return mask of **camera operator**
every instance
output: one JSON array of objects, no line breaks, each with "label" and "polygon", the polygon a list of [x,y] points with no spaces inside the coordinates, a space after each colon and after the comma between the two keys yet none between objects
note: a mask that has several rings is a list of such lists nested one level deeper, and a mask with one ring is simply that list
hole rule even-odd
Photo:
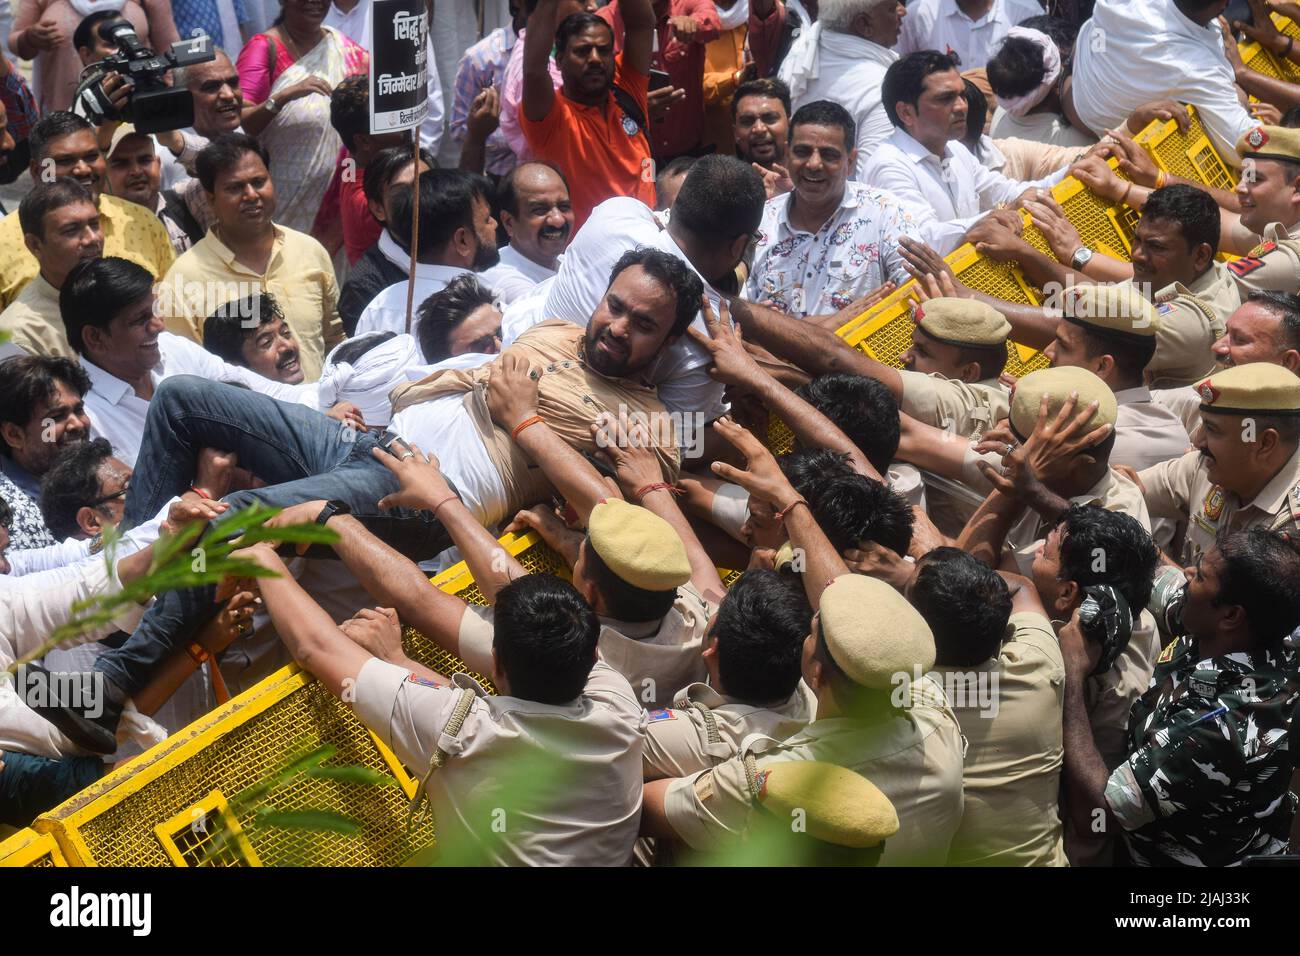
[{"label": "camera operator", "polygon": [[[33,62],[39,106],[43,115],[71,108],[83,63],[71,40],[83,17],[69,0],[55,0],[45,3],[40,0],[18,0],[13,28],[9,36],[10,47],[19,56]],[[164,49],[179,38],[173,19],[169,0],[126,0],[117,12],[117,17],[129,23],[148,47]]]}]

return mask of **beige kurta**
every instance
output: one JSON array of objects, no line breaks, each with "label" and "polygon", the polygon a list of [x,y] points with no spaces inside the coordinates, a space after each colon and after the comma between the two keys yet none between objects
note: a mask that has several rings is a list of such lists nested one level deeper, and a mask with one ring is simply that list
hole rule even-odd
[{"label": "beige kurta", "polygon": [[11,343],[34,355],[63,356],[76,361],[78,357],[68,341],[59,306],[59,292],[38,274],[23,289],[12,303],[0,313],[0,332],[9,334]]}]

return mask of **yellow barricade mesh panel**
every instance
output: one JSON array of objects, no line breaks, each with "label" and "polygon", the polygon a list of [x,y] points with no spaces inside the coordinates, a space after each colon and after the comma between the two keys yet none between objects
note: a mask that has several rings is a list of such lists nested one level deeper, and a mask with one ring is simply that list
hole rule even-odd
[{"label": "yellow barricade mesh panel", "polygon": [[[328,742],[338,750],[325,766],[362,766],[392,776],[371,735],[350,710],[316,681],[310,681],[244,722],[236,712],[229,718],[230,728],[223,736],[90,818],[75,823],[75,830],[97,865],[144,866],[173,865],[154,827],[199,804],[216,787],[232,797],[282,771],[292,759]],[[270,804],[280,811],[331,811],[359,823],[360,831],[353,835],[267,825],[239,820],[249,844],[264,865],[396,866],[434,840],[429,825],[418,826],[409,839],[405,831],[406,795],[399,786],[372,786],[304,775],[269,795]],[[57,822],[62,807],[41,819]]]},{"label": "yellow barricade mesh panel", "polygon": [[1254,71],[1273,78],[1283,80],[1289,80],[1289,76],[1274,55],[1256,42],[1239,44],[1239,52],[1245,66]]},{"label": "yellow barricade mesh panel", "polygon": [[53,837],[28,828],[19,831],[0,843],[0,867],[47,868],[56,868],[69,866]]},{"label": "yellow barricade mesh panel", "polygon": [[1199,181],[1216,188],[1231,190],[1236,184],[1236,178],[1215,149],[1193,106],[1189,131],[1181,134],[1175,121],[1154,121],[1136,137],[1135,141],[1151,155],[1158,167],[1173,175],[1193,181]]}]

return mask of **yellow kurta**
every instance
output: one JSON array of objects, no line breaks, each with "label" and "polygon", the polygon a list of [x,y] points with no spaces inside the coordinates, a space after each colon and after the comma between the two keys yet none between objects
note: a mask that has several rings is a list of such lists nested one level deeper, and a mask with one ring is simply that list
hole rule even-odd
[{"label": "yellow kurta", "polygon": [[[139,205],[106,194],[101,196],[98,205],[104,239],[104,255],[122,257],[143,266],[156,277],[164,276],[172,264],[176,256],[165,227],[153,212]],[[18,215],[14,212],[0,220],[0,309],[8,307],[30,281],[38,275],[39,265],[25,244]]]},{"label": "yellow kurta", "polygon": [[277,225],[275,243],[266,272],[261,275],[235,258],[234,252],[217,237],[217,227],[175,261],[159,288],[159,308],[169,331],[201,343],[203,321],[226,302],[265,291],[272,293],[299,341],[301,363],[307,382],[318,380],[326,352],[345,338],[337,307],[339,291],[332,263],[324,247],[311,236]]}]

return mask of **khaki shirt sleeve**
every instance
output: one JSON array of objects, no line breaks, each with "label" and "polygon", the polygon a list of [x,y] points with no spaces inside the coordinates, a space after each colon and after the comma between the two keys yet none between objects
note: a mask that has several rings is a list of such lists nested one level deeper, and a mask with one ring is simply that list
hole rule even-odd
[{"label": "khaki shirt sleeve", "polygon": [[1171,388],[1192,384],[1214,371],[1216,363],[1210,347],[1223,333],[1223,323],[1214,321],[1207,312],[1209,306],[1200,306],[1188,295],[1180,294],[1158,303],[1159,325],[1156,338],[1156,353],[1146,369],[1148,379],[1154,387]]},{"label": "khaki shirt sleeve", "polygon": [[494,610],[491,606],[467,605],[461,620],[458,634],[460,655],[462,660],[470,670],[488,677],[493,675]]},{"label": "khaki shirt sleeve", "polygon": [[644,779],[651,780],[673,777],[684,777],[712,767],[715,761],[705,751],[700,719],[694,710],[662,709],[649,712],[644,753]]},{"label": "khaki shirt sleeve", "polygon": [[1199,452],[1192,451],[1180,458],[1160,463],[1138,473],[1150,518],[1187,519],[1191,492],[1199,461]]},{"label": "khaki shirt sleeve", "polygon": [[472,710],[455,741],[440,739],[462,693],[457,687],[437,686],[399,667],[372,657],[363,666],[357,678],[353,707],[360,720],[382,740],[407,766],[424,771],[434,751],[440,744],[449,754],[463,749],[460,741],[470,739],[478,722]]},{"label": "khaki shirt sleeve", "polygon": [[1005,396],[984,387],[905,370],[900,370],[904,392],[899,406],[903,412],[920,421],[968,437],[983,433],[1000,418],[1006,416],[1007,402]]},{"label": "khaki shirt sleeve", "polygon": [[679,778],[669,787],[665,796],[665,814],[669,823],[680,838],[693,849],[703,851],[721,847],[744,831],[753,804],[742,757],[736,757],[704,772],[685,778]]},{"label": "khaki shirt sleeve", "polygon": [[1239,258],[1226,265],[1241,290],[1243,299],[1252,291],[1274,291],[1292,293],[1300,292],[1300,254],[1294,244],[1286,242],[1266,242],[1250,256]]}]

